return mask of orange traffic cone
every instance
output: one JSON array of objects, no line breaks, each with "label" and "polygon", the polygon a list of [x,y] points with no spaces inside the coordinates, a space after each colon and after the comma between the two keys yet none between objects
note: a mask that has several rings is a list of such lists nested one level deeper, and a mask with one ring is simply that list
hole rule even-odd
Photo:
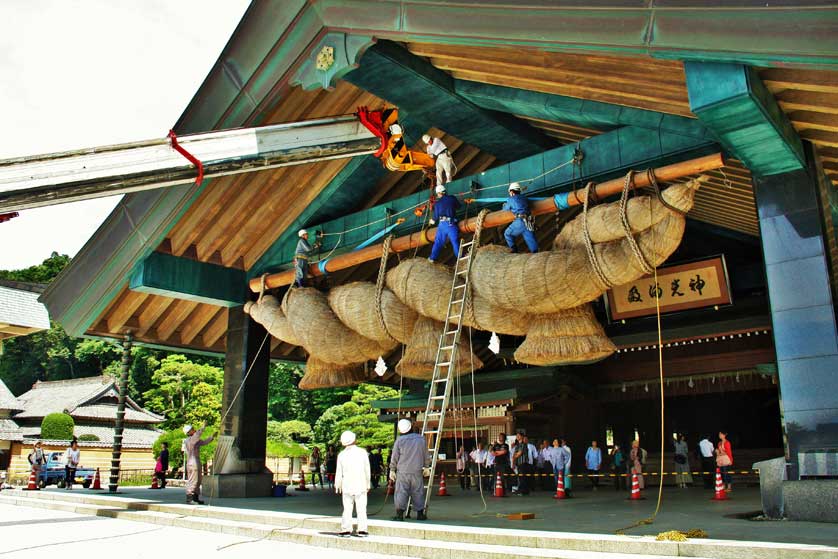
[{"label": "orange traffic cone", "polygon": [[93,490],[102,490],[100,477],[100,473],[99,468],[97,468],[95,474],[94,478],[93,483],[90,489]]},{"label": "orange traffic cone", "polygon": [[153,474],[152,481],[152,485],[151,483],[150,489],[160,489],[159,485],[158,484],[158,479],[156,475],[157,474]]},{"label": "orange traffic cone", "polygon": [[296,491],[308,491],[308,489],[305,484],[305,476],[303,471],[301,469],[300,474],[300,480],[299,485],[296,489],[298,490]]},{"label": "orange traffic cone", "polygon": [[32,468],[30,474],[28,482],[28,486],[23,490],[39,490],[36,477],[35,468]]},{"label": "orange traffic cone", "polygon": [[716,468],[715,485],[715,492],[714,496],[711,500],[719,501],[728,500],[729,498],[726,493],[721,475],[720,468]]},{"label": "orange traffic cone", "polygon": [[437,495],[440,497],[445,496],[450,496],[447,492],[446,481],[445,473],[443,472],[440,476],[439,490]]},{"label": "orange traffic cone", "polygon": [[504,489],[500,471],[498,472],[496,478],[496,483],[493,497],[505,497]]},{"label": "orange traffic cone", "polygon": [[563,478],[563,474],[559,473],[558,476],[556,492],[553,498],[556,499],[565,499],[566,497]]},{"label": "orange traffic cone", "polygon": [[386,489],[386,496],[390,496],[394,495],[395,491],[394,490],[394,483],[392,479],[388,479],[388,481]]},{"label": "orange traffic cone", "polygon": [[645,500],[645,497],[641,496],[639,484],[639,480],[636,472],[632,472],[632,485],[631,492],[630,496],[628,500]]}]

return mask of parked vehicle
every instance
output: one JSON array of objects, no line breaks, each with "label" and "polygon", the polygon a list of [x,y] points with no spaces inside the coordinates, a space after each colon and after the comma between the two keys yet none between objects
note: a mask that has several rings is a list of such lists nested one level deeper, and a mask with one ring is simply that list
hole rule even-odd
[{"label": "parked vehicle", "polygon": [[[39,473],[37,480],[38,486],[42,488],[55,483],[59,488],[65,487],[65,466],[63,458],[63,452],[51,452],[47,454],[47,461]],[[95,473],[94,469],[84,468],[80,466],[76,470],[74,483],[79,483],[85,488],[89,488],[93,481]]]}]

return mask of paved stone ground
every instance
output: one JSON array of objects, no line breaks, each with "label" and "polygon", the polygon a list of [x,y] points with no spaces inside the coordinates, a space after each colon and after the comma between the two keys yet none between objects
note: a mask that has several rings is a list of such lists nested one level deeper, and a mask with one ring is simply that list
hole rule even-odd
[{"label": "paved stone ground", "polygon": [[[646,501],[632,502],[626,500],[627,493],[604,487],[595,492],[587,488],[576,489],[573,500],[555,501],[550,492],[537,492],[525,497],[514,496],[498,499],[486,495],[487,508],[484,513],[479,493],[450,488],[451,497],[433,497],[429,511],[432,523],[451,525],[609,534],[651,515],[655,507],[657,489],[646,489]],[[739,486],[731,495],[731,500],[724,502],[711,501],[712,492],[700,488],[680,489],[673,487],[664,487],[661,511],[653,525],[632,529],[627,533],[635,535],[653,535],[663,531],[699,528],[705,530],[711,538],[744,541],[755,541],[834,545],[838,542],[838,524],[779,521],[749,521],[734,516],[760,511],[759,488]],[[339,497],[327,489],[318,488],[305,492],[289,489],[287,498],[225,499],[210,500],[209,505],[323,515],[339,516],[341,509]],[[184,500],[183,489],[150,490],[143,488],[124,488],[122,496],[180,504]],[[384,502],[383,487],[371,493],[368,509],[372,519],[387,520],[393,515],[392,496]],[[500,516],[516,512],[534,512],[537,519],[525,521],[512,521]]]},{"label": "paved stone ground", "polygon": [[391,556],[372,553],[323,548],[292,543],[266,540],[254,542],[241,537],[172,527],[162,527],[136,522],[50,510],[0,504],[0,557],[35,559],[54,559],[58,557],[140,559],[183,558],[191,557],[229,559],[252,559],[256,557],[302,557],[312,559],[327,557],[331,559],[396,559]]}]

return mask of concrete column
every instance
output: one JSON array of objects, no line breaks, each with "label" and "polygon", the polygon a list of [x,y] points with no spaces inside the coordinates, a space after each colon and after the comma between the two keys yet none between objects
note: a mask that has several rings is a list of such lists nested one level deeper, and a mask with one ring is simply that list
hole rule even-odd
[{"label": "concrete column", "polygon": [[[813,462],[828,464],[836,462],[835,450],[838,446],[838,402],[835,398],[835,387],[838,383],[838,342],[825,235],[834,235],[834,231],[825,231],[818,193],[819,173],[811,163],[808,168],[754,180],[773,326],[787,457],[790,463],[788,478],[794,480],[818,466]],[[730,425],[729,429],[735,432],[736,426]],[[812,162],[811,150],[806,152]]]},{"label": "concrete column", "polygon": [[270,494],[272,475],[265,467],[270,338],[263,327],[254,321],[238,306],[229,309],[222,409],[222,414],[229,409],[221,427],[220,447],[224,442],[224,437],[234,438],[233,446],[226,460],[213,470],[213,475],[207,478],[205,493],[213,497],[251,497],[266,496]]}]

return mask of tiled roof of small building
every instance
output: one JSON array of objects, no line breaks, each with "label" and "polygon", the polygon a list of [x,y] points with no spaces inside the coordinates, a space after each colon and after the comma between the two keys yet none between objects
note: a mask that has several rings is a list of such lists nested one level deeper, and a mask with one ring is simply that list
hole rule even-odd
[{"label": "tiled roof of small building", "polygon": [[22,404],[14,396],[2,380],[0,380],[0,410],[11,411],[19,411],[23,409]]}]

